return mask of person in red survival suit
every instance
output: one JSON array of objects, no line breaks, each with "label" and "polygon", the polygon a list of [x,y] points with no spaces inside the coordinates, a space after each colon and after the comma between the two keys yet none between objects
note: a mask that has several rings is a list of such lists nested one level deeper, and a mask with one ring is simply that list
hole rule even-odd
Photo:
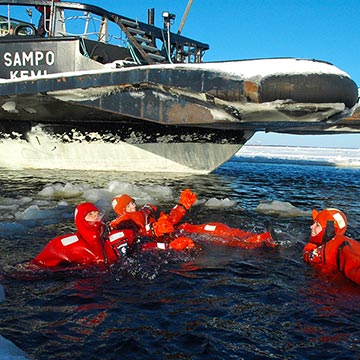
[{"label": "person in red survival suit", "polygon": [[[41,37],[45,37],[46,33],[49,32],[50,28],[50,23],[51,7],[49,6],[44,6],[36,5],[35,7],[41,14],[39,21],[38,26],[37,34],[41,36]],[[57,2],[61,1],[59,0],[47,0],[47,1],[52,3],[52,1]]]},{"label": "person in red survival suit", "polygon": [[310,228],[311,232],[310,240],[305,246],[303,252],[303,257],[304,261],[313,265],[319,267],[325,271],[340,271],[345,277],[360,285],[360,242],[350,238],[345,235],[348,224],[345,214],[341,210],[329,208],[318,212],[315,208],[312,212],[313,223]]},{"label": "person in red survival suit", "polygon": [[36,265],[42,267],[50,267],[76,265],[88,266],[91,265],[99,265],[105,267],[114,263],[131,250],[135,239],[135,233],[130,229],[118,230],[114,230],[109,233],[106,232],[106,228],[98,209],[94,204],[86,202],[76,206],[74,220],[77,228],[77,232],[57,237],[51,240],[45,247],[31,262]]},{"label": "person in red survival suit", "polygon": [[[258,248],[264,246],[277,247],[269,231],[261,234],[257,234],[239,229],[232,228],[222,223],[215,222],[212,223],[196,225],[185,223],[177,226],[176,230],[177,235],[186,233],[186,236],[180,236],[169,243],[169,247],[180,250],[185,246],[186,249],[188,241],[188,247],[195,247],[193,240],[188,237],[195,233],[206,234],[212,237],[212,243],[249,249]],[[168,216],[164,215],[159,218],[158,222],[150,222],[149,229],[152,229],[153,235],[157,237],[174,232],[174,225],[178,224],[187,211],[193,204],[196,200],[196,194],[192,193],[188,188],[181,193],[179,205],[173,208]],[[136,207],[134,200],[129,196],[125,194],[112,203],[115,212],[119,213],[116,206],[121,203],[121,212],[127,214],[123,217],[118,217],[114,223],[110,223],[110,227],[115,228],[117,222],[119,223],[125,219],[130,215],[143,229],[144,227],[144,221],[137,221],[137,217],[144,219],[134,210]],[[163,242],[158,242],[158,247],[163,246]],[[153,243],[146,246],[151,247]],[[143,232],[142,235],[148,235]],[[171,224],[168,224],[169,220]]]},{"label": "person in red survival suit", "polygon": [[265,246],[274,248],[278,245],[274,242],[275,235],[269,222],[267,223],[268,231],[258,234],[231,227],[225,224],[218,222],[212,222],[210,223],[193,225],[195,224],[185,223],[178,226],[179,230],[185,231],[185,233],[194,233],[208,235],[212,237],[212,243],[218,245],[224,245],[232,247],[237,247],[247,249],[253,249]]},{"label": "person in red survival suit", "polygon": [[145,204],[138,210],[135,200],[126,194],[115,196],[112,202],[112,206],[118,217],[109,224],[111,229],[132,229],[141,236],[150,237],[155,241],[144,243],[140,248],[144,250],[156,248],[165,250],[169,248],[176,250],[183,250],[187,248],[194,248],[195,244],[191,239],[184,237],[180,237],[164,240],[163,235],[174,232],[174,225],[178,224],[183,217],[195,202],[198,197],[188,189],[185,189],[180,196],[179,203],[172,208],[168,215],[161,212],[158,216],[158,209],[153,205]]}]

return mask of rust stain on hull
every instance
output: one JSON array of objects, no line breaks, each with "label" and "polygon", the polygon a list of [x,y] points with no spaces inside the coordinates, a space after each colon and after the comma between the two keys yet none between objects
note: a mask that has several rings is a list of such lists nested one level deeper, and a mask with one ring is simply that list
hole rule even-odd
[{"label": "rust stain on hull", "polygon": [[204,123],[205,124],[209,123],[214,122],[214,118],[210,110],[205,108],[202,106],[195,104],[186,103],[184,106],[178,103],[173,103],[167,110],[166,117],[170,123],[174,122],[176,124],[184,123],[185,124],[200,124]]},{"label": "rust stain on hull", "polygon": [[336,126],[340,128],[346,126],[344,127],[349,127],[355,129],[360,129],[360,107],[358,107],[351,116],[344,118],[339,121]]},{"label": "rust stain on hull", "polygon": [[248,100],[249,101],[255,103],[259,103],[259,85],[253,82],[249,81],[245,81],[244,84],[244,95]]}]

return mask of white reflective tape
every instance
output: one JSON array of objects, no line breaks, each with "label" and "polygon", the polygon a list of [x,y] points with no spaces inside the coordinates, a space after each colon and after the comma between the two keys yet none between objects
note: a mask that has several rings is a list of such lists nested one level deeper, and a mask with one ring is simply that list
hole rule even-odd
[{"label": "white reflective tape", "polygon": [[67,246],[72,244],[80,240],[78,238],[76,235],[72,235],[72,236],[67,237],[63,239],[61,239],[61,244],[62,242],[63,246]]},{"label": "white reflective tape", "polygon": [[209,231],[214,231],[216,229],[216,225],[205,225],[204,228],[204,230]]},{"label": "white reflective tape", "polygon": [[111,234],[109,238],[110,242],[113,242],[119,239],[119,238],[123,238],[125,236],[124,233],[125,232],[120,231],[122,232],[116,232],[118,233]]},{"label": "white reflective tape", "polygon": [[151,228],[151,224],[147,224],[145,227],[146,231],[149,231]]},{"label": "white reflective tape", "polygon": [[166,249],[166,247],[165,243],[157,243],[157,248],[164,250]]},{"label": "white reflective tape", "polygon": [[344,219],[340,213],[335,213],[333,216],[337,223],[340,229],[343,229],[346,225],[346,223]]},{"label": "white reflective tape", "polygon": [[116,198],[113,199],[111,204],[112,204],[113,209],[116,207],[117,203],[118,203]]}]

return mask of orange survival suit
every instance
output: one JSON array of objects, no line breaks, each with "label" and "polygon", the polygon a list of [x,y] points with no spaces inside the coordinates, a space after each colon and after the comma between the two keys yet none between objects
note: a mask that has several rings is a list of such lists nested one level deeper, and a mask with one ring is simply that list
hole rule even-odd
[{"label": "orange survival suit", "polygon": [[114,198],[112,205],[115,211],[119,215],[117,219],[110,223],[110,228],[132,228],[126,220],[131,220],[138,225],[140,235],[145,236],[153,236],[155,239],[171,232],[170,239],[162,238],[157,242],[143,244],[142,248],[149,249],[156,247],[167,249],[167,241],[170,248],[178,250],[195,247],[194,241],[187,237],[195,233],[206,234],[212,236],[212,243],[229,246],[249,249],[258,248],[263,246],[276,247],[274,240],[269,232],[257,234],[230,227],[222,223],[217,222],[197,225],[186,223],[176,226],[176,233],[172,232],[175,230],[173,225],[177,225],[196,200],[196,194],[192,193],[188,188],[181,193],[179,204],[174,207],[168,215],[162,215],[156,223],[154,214],[156,208],[147,204],[137,212],[126,212],[126,208],[133,200],[129,195],[125,194]]},{"label": "orange survival suit", "polygon": [[110,229],[131,229],[140,236],[149,237],[156,241],[144,243],[140,246],[140,249],[147,250],[156,248],[164,250],[170,248],[176,250],[183,250],[187,248],[194,248],[195,244],[191,239],[181,236],[171,240],[162,238],[163,235],[174,232],[174,225],[178,224],[183,217],[195,202],[198,197],[188,189],[185,189],[180,196],[179,203],[172,208],[168,215],[161,212],[159,217],[157,208],[153,205],[145,204],[137,211],[135,200],[128,195],[124,194],[114,197],[112,202],[112,206],[118,217],[114,220],[110,222]]},{"label": "orange survival suit", "polygon": [[326,271],[339,270],[345,277],[360,285],[360,242],[350,238],[345,235],[348,225],[346,217],[344,213],[337,209],[326,209],[319,212],[316,210],[312,210],[312,216],[314,223],[320,224],[322,229],[319,233],[310,237],[310,241],[304,246],[303,257],[305,261],[315,266],[319,266]]},{"label": "orange survival suit", "polygon": [[74,219],[77,228],[77,232],[57,237],[51,240],[32,262],[41,267],[53,267],[61,265],[80,265],[84,266],[95,265],[110,265],[116,262],[132,248],[136,234],[131,229],[115,230],[108,233],[105,232],[105,227],[100,218],[95,221],[90,222],[85,219],[88,214],[92,212],[98,212],[97,207],[91,203],[82,203],[76,207]]},{"label": "orange survival suit", "polygon": [[274,235],[268,231],[263,233],[257,234],[239,229],[230,227],[222,223],[216,222],[212,222],[210,223],[195,225],[187,223],[182,224],[178,226],[178,229],[186,232],[184,233],[190,233],[205,234],[212,237],[212,243],[219,245],[224,245],[232,247],[238,247],[246,249],[253,249],[265,246],[270,247],[275,247],[277,246],[274,240]]}]

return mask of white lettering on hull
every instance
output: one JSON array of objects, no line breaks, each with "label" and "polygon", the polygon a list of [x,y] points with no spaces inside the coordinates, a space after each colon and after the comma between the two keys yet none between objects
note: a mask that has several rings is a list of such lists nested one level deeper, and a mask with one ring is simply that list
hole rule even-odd
[{"label": "white lettering on hull", "polygon": [[9,52],[5,52],[3,58],[5,67],[17,66],[20,67],[35,66],[39,66],[44,65],[49,66],[53,66],[55,62],[55,53],[52,51],[47,51],[45,52],[41,51],[19,52],[17,51],[13,53]]},{"label": "white lettering on hull", "polygon": [[33,70],[23,70],[19,71],[18,70],[14,71],[10,71],[9,76],[10,79],[24,78],[31,77],[37,77],[47,75],[47,71],[45,69],[44,71],[38,70],[37,71]]},{"label": "white lettering on hull", "polygon": [[38,51],[18,51],[12,52],[8,51],[3,54],[3,63],[5,67],[9,68],[9,78],[12,79],[43,76],[48,74],[48,68],[55,65],[55,53],[52,51]]}]

